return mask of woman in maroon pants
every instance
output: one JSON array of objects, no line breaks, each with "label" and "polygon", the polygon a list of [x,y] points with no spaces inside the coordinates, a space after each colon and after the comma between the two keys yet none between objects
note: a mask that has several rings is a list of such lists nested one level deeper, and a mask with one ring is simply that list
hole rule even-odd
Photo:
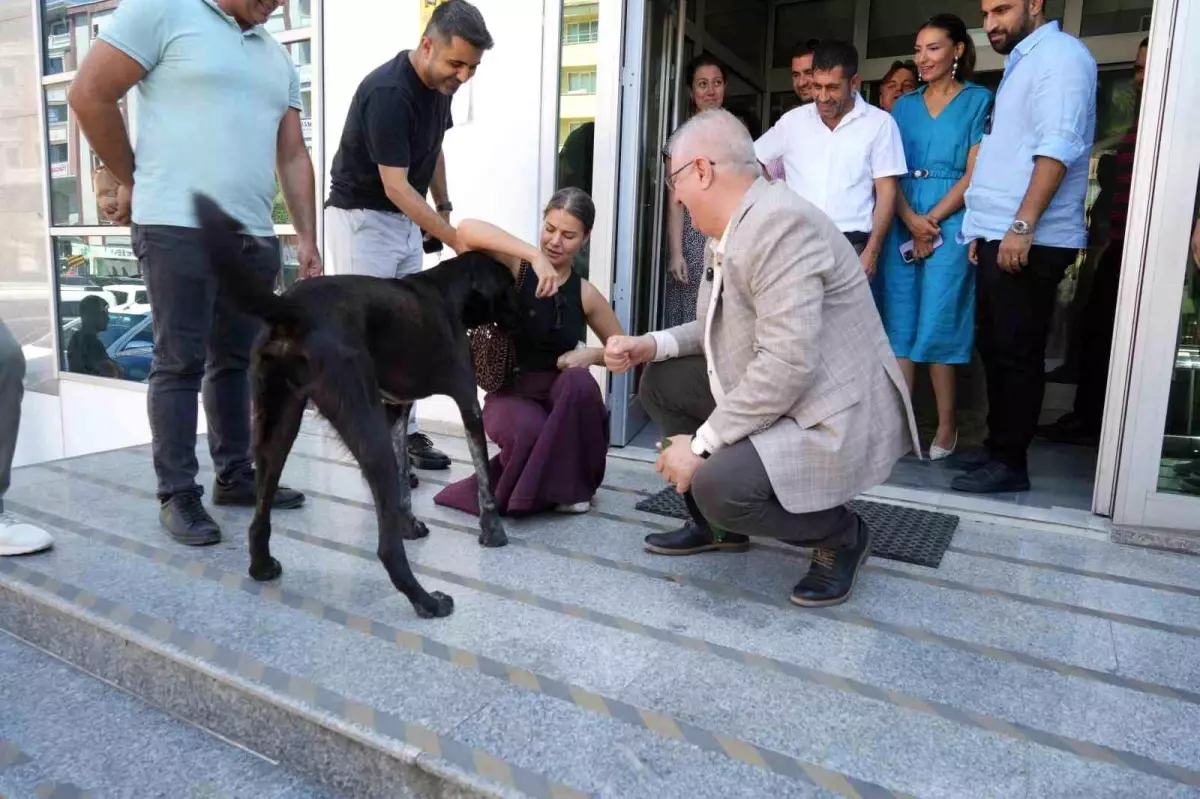
[{"label": "woman in maroon pants", "polygon": [[[603,365],[603,347],[588,347],[583,343],[589,326],[603,343],[611,336],[624,334],[609,303],[594,286],[572,271],[572,260],[589,236],[596,213],[591,198],[580,189],[566,188],[553,195],[544,213],[539,250],[489,224],[469,219],[458,226],[459,253],[471,250],[488,252],[523,277],[521,291],[524,327],[515,335],[516,369],[507,386],[486,396],[483,412],[485,432],[501,451],[490,461],[498,506],[503,515],[519,515],[551,510],[572,513],[586,512],[603,478],[606,464],[608,419],[602,393],[587,367]],[[435,497],[435,503],[478,515],[476,477],[472,476],[447,487]],[[537,298],[538,279],[527,264],[540,259],[548,260],[558,274],[558,293],[552,297]]]}]

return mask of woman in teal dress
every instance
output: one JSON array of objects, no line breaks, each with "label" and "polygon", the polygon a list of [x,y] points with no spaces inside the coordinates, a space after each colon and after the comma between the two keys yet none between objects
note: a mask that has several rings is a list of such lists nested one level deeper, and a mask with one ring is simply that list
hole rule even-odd
[{"label": "woman in teal dress", "polygon": [[[952,454],[958,442],[955,408],[955,366],[971,362],[975,319],[974,269],[968,262],[967,244],[957,240],[965,210],[964,197],[994,99],[990,91],[971,82],[975,60],[975,48],[962,19],[948,13],[932,17],[917,33],[915,59],[924,86],[898,99],[892,113],[901,131],[909,173],[901,177],[896,219],[888,237],[873,286],[883,322],[910,388],[914,385],[917,363],[928,364],[938,409],[939,427],[929,453],[937,461]],[[900,246],[913,242],[912,261],[906,261]]]}]

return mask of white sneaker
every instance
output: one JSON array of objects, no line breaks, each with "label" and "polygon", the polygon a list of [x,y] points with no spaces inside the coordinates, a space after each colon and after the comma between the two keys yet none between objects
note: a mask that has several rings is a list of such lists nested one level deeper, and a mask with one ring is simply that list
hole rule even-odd
[{"label": "white sneaker", "polygon": [[584,501],[577,503],[560,505],[556,507],[556,512],[566,514],[587,514],[591,509],[591,501]]},{"label": "white sneaker", "polygon": [[20,522],[14,517],[7,513],[0,513],[0,556],[9,556],[30,554],[47,549],[52,546],[53,540],[47,532],[30,524]]}]

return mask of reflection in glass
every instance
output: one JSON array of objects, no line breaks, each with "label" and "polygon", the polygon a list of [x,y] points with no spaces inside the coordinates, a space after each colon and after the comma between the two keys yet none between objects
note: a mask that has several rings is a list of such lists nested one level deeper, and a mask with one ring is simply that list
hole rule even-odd
[{"label": "reflection in glass", "polygon": [[311,14],[311,0],[291,0],[282,4],[272,15],[264,27],[268,31],[274,34],[289,30],[293,30],[310,27],[312,23]]},{"label": "reflection in glass", "polygon": [[1145,32],[1149,31],[1153,0],[1083,0],[1080,36],[1093,36]]},{"label": "reflection in glass", "polygon": [[[70,83],[47,87],[45,91],[47,157],[50,181],[52,227],[111,225],[101,214],[96,194],[96,171],[101,165],[80,129],[67,104]],[[120,105],[128,126],[127,101],[123,99]]]},{"label": "reflection in glass", "polygon": [[[300,84],[300,92],[302,108],[300,114],[305,143],[311,156],[313,149],[313,121],[312,40],[303,40],[286,45],[299,74]],[[281,225],[291,224],[290,212],[287,207],[281,187],[276,179],[276,191],[272,209],[272,219],[274,224]]]},{"label": "reflection in glass", "polygon": [[[1158,487],[1159,491],[1200,496],[1200,263],[1189,245],[1189,252],[1174,369],[1172,375]],[[1200,189],[1198,191],[1193,219],[1200,219]],[[1179,231],[1175,234],[1191,238],[1193,231]]]},{"label": "reflection in glass", "polygon": [[[593,0],[563,0],[560,72],[559,122],[557,140],[559,153],[556,188],[577,187],[591,194],[593,182],[594,135],[597,101],[596,97],[599,32],[599,4]],[[589,273],[589,248],[586,244],[575,257],[574,268],[585,280]]]},{"label": "reflection in glass", "polygon": [[41,0],[44,44],[44,74],[48,76],[74,71],[78,68],[110,19],[119,2],[85,2],[81,0]]},{"label": "reflection in glass", "polygon": [[298,237],[289,235],[279,237],[281,253],[281,269],[276,286],[276,291],[281,292],[286,290],[296,283],[299,278]]}]

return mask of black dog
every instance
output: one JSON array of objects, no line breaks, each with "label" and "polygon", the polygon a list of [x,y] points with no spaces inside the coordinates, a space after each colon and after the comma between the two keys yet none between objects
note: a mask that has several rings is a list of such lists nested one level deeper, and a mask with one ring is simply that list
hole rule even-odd
[{"label": "black dog", "polygon": [[481,253],[467,253],[422,273],[396,280],[356,276],[331,276],[302,281],[279,297],[245,266],[244,247],[255,246],[242,227],[209,198],[198,195],[193,200],[220,291],[238,310],[264,320],[268,329],[255,348],[252,363],[254,456],[257,476],[257,508],[249,529],[250,575],[261,582],[278,578],[283,569],[269,552],[271,505],[288,455],[297,436],[308,399],[332,425],[357,461],[374,497],[379,525],[378,553],[395,587],[406,595],[422,618],[450,615],[454,603],[449,595],[425,592],[412,573],[401,539],[423,539],[429,530],[412,515],[409,458],[394,453],[390,431],[397,429],[403,437],[398,451],[407,453],[406,431],[412,402],[436,394],[450,395],[460,410],[478,480],[482,546],[498,547],[508,543],[495,503],[467,329],[495,321],[511,330],[517,322],[519,300],[512,275],[504,265]]}]

